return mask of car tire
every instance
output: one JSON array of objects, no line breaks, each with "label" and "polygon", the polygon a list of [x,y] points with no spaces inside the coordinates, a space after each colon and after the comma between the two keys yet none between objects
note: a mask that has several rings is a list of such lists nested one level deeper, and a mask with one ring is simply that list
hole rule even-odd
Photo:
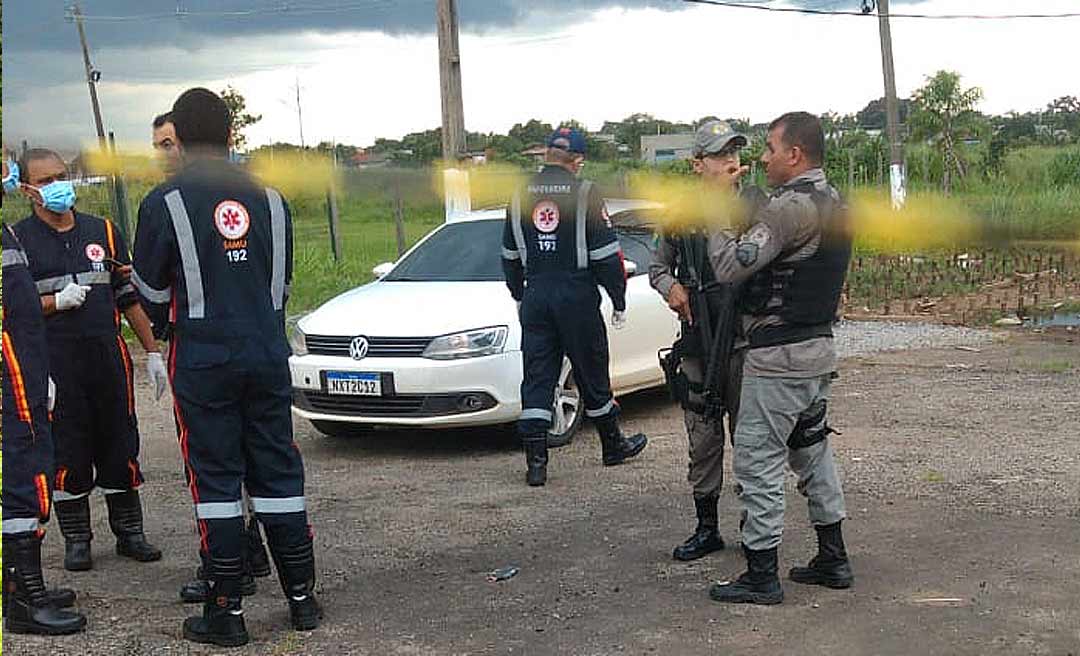
[{"label": "car tire", "polygon": [[327,437],[343,439],[361,437],[369,434],[373,431],[370,427],[360,424],[321,420],[311,420],[311,423],[317,431]]},{"label": "car tire", "polygon": [[556,448],[566,446],[572,442],[583,421],[584,415],[580,394],[573,376],[572,366],[568,360],[564,360],[563,365],[555,390],[555,401],[553,407],[553,416],[552,427],[548,435],[548,448]]}]

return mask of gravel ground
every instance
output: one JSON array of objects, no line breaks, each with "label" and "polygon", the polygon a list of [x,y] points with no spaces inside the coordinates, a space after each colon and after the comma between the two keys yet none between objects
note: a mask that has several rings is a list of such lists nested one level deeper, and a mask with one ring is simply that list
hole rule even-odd
[{"label": "gravel ground", "polygon": [[834,330],[835,340],[838,356],[842,358],[886,351],[951,347],[956,346],[974,346],[992,341],[994,335],[993,331],[915,322],[863,322],[843,321]]},{"label": "gravel ground", "polygon": [[[671,549],[693,529],[692,505],[685,477],[687,444],[680,411],[658,390],[624,398],[624,428],[649,433],[651,443],[642,456],[622,467],[600,468],[596,432],[585,429],[570,446],[553,451],[548,487],[527,489],[520,452],[503,432],[477,430],[448,432],[390,431],[354,441],[326,439],[298,420],[297,441],[306,461],[308,494],[326,622],[308,635],[285,631],[286,608],[272,579],[260,579],[258,594],[244,602],[252,644],[229,653],[251,656],[298,654],[841,654],[975,656],[1080,656],[1080,354],[1075,335],[961,331],[908,324],[850,324],[838,330],[848,350],[865,354],[843,360],[830,405],[831,421],[843,434],[832,438],[850,512],[844,528],[858,581],[850,591],[832,591],[785,582],[785,603],[776,607],[729,607],[708,601],[708,583],[735,575],[744,567],[737,548],[689,564],[671,561]],[[182,642],[179,623],[197,609],[180,604],[176,591],[196,567],[195,540],[168,404],[150,400],[140,367],[139,393],[148,534],[167,554],[160,563],[138,564],[114,556],[101,498],[94,496],[95,570],[83,574],[63,571],[60,533],[53,525],[44,548],[49,583],[76,587],[91,625],[81,636],[52,639],[4,634],[4,654],[106,656],[224,653]],[[804,504],[790,477],[781,570],[805,561],[814,550]],[[729,481],[721,501],[721,532],[735,541],[738,506]],[[487,583],[486,572],[508,564],[521,567],[519,575],[503,583]],[[932,345],[938,348],[866,354],[906,344]]]}]

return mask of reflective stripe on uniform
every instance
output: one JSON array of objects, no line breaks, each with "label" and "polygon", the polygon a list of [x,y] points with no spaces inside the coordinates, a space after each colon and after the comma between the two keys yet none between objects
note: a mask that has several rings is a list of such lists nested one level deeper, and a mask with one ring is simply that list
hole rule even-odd
[{"label": "reflective stripe on uniform", "polygon": [[115,489],[109,488],[99,487],[96,489],[100,490],[103,495],[121,494],[129,491],[128,490],[120,489]]},{"label": "reflective stripe on uniform", "polygon": [[597,261],[602,260],[611,256],[616,255],[620,252],[620,245],[618,241],[614,241],[614,242],[598,248],[589,251],[589,259],[592,261]]},{"label": "reflective stripe on uniform", "polygon": [[150,286],[138,275],[137,271],[132,270],[131,277],[131,281],[135,287],[150,303],[165,304],[170,302],[172,297],[172,291],[171,286],[161,290],[156,289]]},{"label": "reflective stripe on uniform", "polygon": [[110,257],[115,259],[117,254],[116,249],[115,240],[112,222],[108,220],[105,220],[106,231]]},{"label": "reflective stripe on uniform", "polygon": [[511,225],[514,238],[523,267],[527,264],[527,250],[523,230],[521,223],[521,200],[520,195],[514,194],[511,201]]},{"label": "reflective stripe on uniform", "polygon": [[111,274],[106,271],[86,271],[78,273],[52,277],[43,279],[35,283],[39,294],[44,295],[61,291],[69,284],[74,283],[87,286],[98,285],[111,285]]},{"label": "reflective stripe on uniform", "polygon": [[7,331],[2,332],[2,349],[4,364],[8,371],[15,398],[15,403],[19,420],[28,425],[33,435],[33,419],[20,362],[16,354],[13,341]]},{"label": "reflective stripe on uniform", "polygon": [[252,507],[256,513],[269,514],[279,514],[303,512],[305,509],[305,497],[301,496],[295,497],[276,498],[258,497],[251,497],[251,501]]},{"label": "reflective stripe on uniform", "polygon": [[521,258],[520,252],[516,250],[511,250],[504,247],[502,249],[502,256],[504,259],[513,261],[520,260]]},{"label": "reflective stripe on uniform", "polygon": [[2,524],[2,530],[3,534],[15,534],[36,531],[40,528],[39,518],[12,518],[10,519],[3,519]]},{"label": "reflective stripe on uniform", "polygon": [[61,290],[69,284],[74,282],[74,276],[70,274],[47,278],[35,282],[39,294],[46,294],[56,292]]},{"label": "reflective stripe on uniform", "polygon": [[605,416],[611,412],[615,407],[615,403],[614,399],[610,399],[603,407],[594,410],[586,409],[586,416],[592,418],[596,418]]},{"label": "reflective stripe on uniform", "polygon": [[578,199],[576,211],[576,241],[577,269],[582,270],[587,269],[589,264],[589,259],[587,245],[587,225],[588,201],[590,192],[593,182],[585,180],[579,188]]},{"label": "reflective stripe on uniform", "polygon": [[180,191],[174,190],[165,195],[166,204],[175,232],[183,270],[187,294],[188,316],[192,319],[203,319],[205,315],[204,291],[197,248],[190,219]]},{"label": "reflective stripe on uniform", "polygon": [[88,272],[82,272],[75,274],[75,282],[80,285],[111,285],[112,280],[110,272],[104,271],[90,271]]},{"label": "reflective stripe on uniform", "polygon": [[524,409],[518,420],[537,420],[552,421],[552,413],[550,410],[533,408]]},{"label": "reflective stripe on uniform", "polygon": [[218,519],[230,519],[240,517],[243,515],[241,502],[238,500],[230,502],[201,502],[196,504],[196,514],[199,519],[207,520]]},{"label": "reflective stripe on uniform", "polygon": [[271,294],[274,310],[282,310],[284,306],[286,269],[286,216],[282,197],[275,189],[267,188],[266,192],[269,203],[271,218],[272,244]]},{"label": "reflective stripe on uniform", "polygon": [[71,501],[90,496],[90,491],[77,494],[73,494],[61,489],[54,489],[53,494],[53,500],[57,502],[64,501]]},{"label": "reflective stripe on uniform", "polygon": [[7,267],[19,265],[28,266],[28,261],[26,255],[23,251],[16,249],[3,249],[2,254],[2,267]]}]

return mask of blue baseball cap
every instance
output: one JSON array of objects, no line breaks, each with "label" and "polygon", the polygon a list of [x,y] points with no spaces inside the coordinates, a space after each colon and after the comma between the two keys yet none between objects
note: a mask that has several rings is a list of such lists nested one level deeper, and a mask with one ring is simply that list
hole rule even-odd
[{"label": "blue baseball cap", "polygon": [[572,153],[584,155],[586,151],[586,142],[585,135],[579,130],[567,127],[561,127],[553,132],[547,141],[546,145],[550,148],[558,148]]}]

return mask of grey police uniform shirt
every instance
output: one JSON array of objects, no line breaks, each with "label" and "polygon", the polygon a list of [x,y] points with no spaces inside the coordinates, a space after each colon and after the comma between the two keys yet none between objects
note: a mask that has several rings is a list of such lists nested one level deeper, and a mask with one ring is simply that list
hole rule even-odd
[{"label": "grey police uniform shirt", "polygon": [[[717,280],[723,282],[741,283],[771,263],[786,250],[804,242],[804,246],[786,259],[793,262],[806,259],[815,253],[820,243],[820,236],[807,241],[808,236],[817,229],[817,208],[810,195],[790,188],[808,182],[839,199],[838,193],[827,183],[824,172],[819,168],[810,170],[784,184],[754,219],[750,228],[737,238],[727,233],[715,233],[710,236],[709,255]],[[795,343],[751,349],[746,352],[744,374],[749,376],[803,378],[819,377],[835,371],[837,361],[833,338],[819,337]],[[776,315],[742,315],[744,334],[749,334],[758,328],[783,323]],[[769,304],[778,303],[778,299],[772,299]],[[736,346],[745,348],[745,342]]]},{"label": "grey police uniform shirt", "polygon": [[[662,231],[657,231],[657,243],[648,270],[650,284],[667,301],[672,287],[679,281],[675,275],[675,268],[677,260],[677,248]],[[709,204],[709,191],[702,198],[701,214],[708,226],[706,231],[712,244],[713,233],[722,233],[729,239],[733,239],[737,236],[732,219],[726,205],[714,206]]]}]

